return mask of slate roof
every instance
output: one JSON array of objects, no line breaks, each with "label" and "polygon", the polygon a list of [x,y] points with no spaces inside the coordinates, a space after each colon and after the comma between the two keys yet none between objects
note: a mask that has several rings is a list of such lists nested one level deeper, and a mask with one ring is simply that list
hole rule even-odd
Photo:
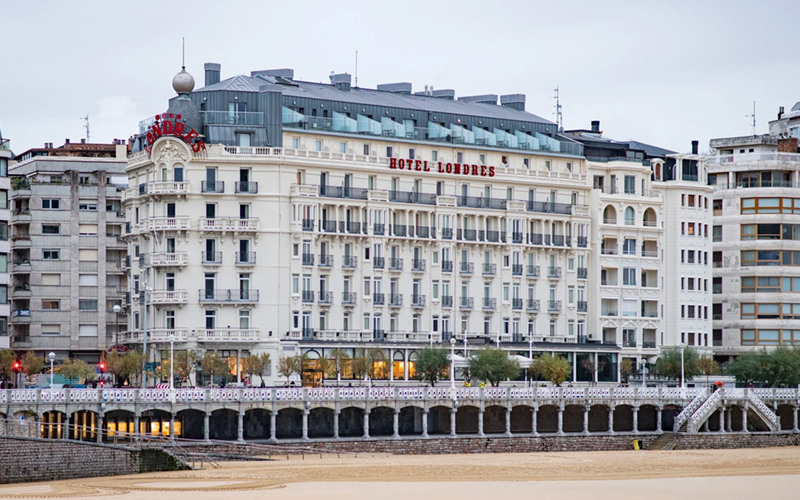
[{"label": "slate roof", "polygon": [[627,141],[632,149],[644,150],[648,157],[663,157],[670,154],[677,154],[677,152],[640,142],[631,140],[632,141]]}]

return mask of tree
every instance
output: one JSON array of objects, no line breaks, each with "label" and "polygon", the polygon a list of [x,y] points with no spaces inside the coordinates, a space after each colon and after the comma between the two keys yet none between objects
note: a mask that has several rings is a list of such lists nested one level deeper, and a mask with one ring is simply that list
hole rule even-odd
[{"label": "tree", "polygon": [[620,372],[626,384],[628,382],[629,378],[634,372],[634,368],[632,360],[629,358],[623,358],[620,364]]},{"label": "tree", "polygon": [[374,354],[371,350],[361,349],[357,349],[351,361],[351,366],[353,373],[353,377],[358,380],[363,380],[365,376],[371,373],[371,368],[373,364]]},{"label": "tree", "polygon": [[15,374],[13,370],[13,364],[16,359],[16,353],[12,350],[8,349],[0,350],[0,376],[3,380],[8,381],[12,379]]},{"label": "tree", "polygon": [[435,386],[435,384],[439,379],[443,371],[449,368],[450,364],[449,356],[446,349],[435,347],[426,347],[419,351],[416,363],[416,371],[420,378],[424,381],[430,382],[431,386]]},{"label": "tree", "polygon": [[106,361],[107,369],[116,375],[118,383],[127,379],[131,386],[139,385],[141,377],[141,370],[144,357],[143,352],[134,350],[123,353],[120,353],[115,349],[106,355]]},{"label": "tree", "polygon": [[338,383],[341,379],[342,368],[350,357],[347,352],[339,348],[330,350],[326,359],[332,363],[326,365],[323,361],[323,370],[326,374],[331,373],[337,380]]},{"label": "tree", "polygon": [[697,361],[697,368],[701,373],[706,375],[707,379],[707,385],[709,385],[709,377],[717,373],[719,368],[717,362],[711,356],[705,355],[700,357]]},{"label": "tree", "polygon": [[85,379],[90,379],[94,373],[94,371],[87,363],[82,360],[73,358],[69,358],[63,362],[61,366],[57,368],[57,372],[67,379],[69,384],[73,384],[72,380]]},{"label": "tree", "polygon": [[520,366],[518,361],[509,357],[505,351],[494,348],[486,348],[475,351],[469,359],[469,367],[471,376],[475,378],[489,383],[493,386],[498,386],[501,381],[517,377],[520,372]]},{"label": "tree", "polygon": [[191,350],[181,351],[174,354],[174,367],[175,369],[174,376],[181,381],[186,380],[191,384],[191,376],[194,372],[196,368],[197,358],[196,352]]},{"label": "tree", "polygon": [[[681,347],[663,347],[659,357],[656,362],[656,371],[662,376],[669,379],[679,380],[682,386],[685,381],[681,380]],[[699,357],[697,350],[692,347],[685,347],[683,350],[683,370],[685,379],[691,379],[701,373],[697,366],[697,362]]]},{"label": "tree", "polygon": [[590,374],[591,378],[591,384],[594,384],[595,380],[595,368],[594,355],[591,353],[585,356],[581,361],[581,367],[585,370]]},{"label": "tree", "polygon": [[532,378],[539,377],[549,381],[558,387],[568,378],[571,373],[571,366],[567,359],[560,356],[556,356],[548,352],[537,358],[529,368],[529,372]]},{"label": "tree", "polygon": [[797,386],[800,382],[800,351],[796,348],[779,347],[771,351],[763,350],[749,352],[741,355],[731,362],[728,372],[735,377],[738,383],[746,384],[753,383],[765,383],[770,386]]},{"label": "tree", "polygon": [[201,360],[201,367],[204,374],[210,374],[210,384],[213,384],[215,375],[227,374],[227,364],[219,355],[216,351],[207,351]]},{"label": "tree", "polygon": [[243,366],[244,371],[248,374],[252,386],[252,379],[254,375],[258,375],[262,386],[264,386],[264,375],[269,369],[271,360],[269,353],[263,353],[261,354],[252,354],[248,357],[244,359]]},{"label": "tree", "polygon": [[45,363],[44,358],[38,356],[32,351],[27,351],[22,358],[22,369],[26,375],[27,382],[33,384],[35,380],[42,371]]}]

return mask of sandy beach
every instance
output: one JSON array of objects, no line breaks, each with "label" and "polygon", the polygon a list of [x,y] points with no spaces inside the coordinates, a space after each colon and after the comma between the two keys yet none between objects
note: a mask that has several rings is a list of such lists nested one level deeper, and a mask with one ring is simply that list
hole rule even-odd
[{"label": "sandy beach", "polygon": [[368,498],[397,499],[486,498],[496,496],[507,498],[574,498],[587,495],[594,499],[650,499],[718,497],[724,495],[725,499],[796,499],[800,489],[800,447],[758,449],[674,451],[660,452],[650,451],[460,455],[393,456],[388,455],[328,456],[284,457],[273,461],[229,462],[201,470],[0,486],[0,498],[75,498],[149,500],[156,496],[161,500],[190,498],[200,500],[234,497],[238,499],[318,499],[322,493],[327,500]]}]

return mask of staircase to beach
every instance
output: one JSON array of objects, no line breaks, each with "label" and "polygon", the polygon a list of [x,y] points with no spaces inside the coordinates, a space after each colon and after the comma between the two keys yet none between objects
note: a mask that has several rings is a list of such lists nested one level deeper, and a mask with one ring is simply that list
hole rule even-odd
[{"label": "staircase to beach", "polygon": [[679,433],[673,432],[666,432],[661,435],[652,442],[647,448],[648,451],[653,450],[673,450],[680,437]]}]

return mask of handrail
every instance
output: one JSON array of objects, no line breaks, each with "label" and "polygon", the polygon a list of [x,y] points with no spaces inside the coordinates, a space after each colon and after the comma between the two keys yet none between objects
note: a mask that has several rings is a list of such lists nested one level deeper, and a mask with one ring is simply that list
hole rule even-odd
[{"label": "handrail", "polygon": [[708,398],[708,389],[704,387],[696,396],[678,415],[675,420],[675,428],[679,429],[703,403]]}]

